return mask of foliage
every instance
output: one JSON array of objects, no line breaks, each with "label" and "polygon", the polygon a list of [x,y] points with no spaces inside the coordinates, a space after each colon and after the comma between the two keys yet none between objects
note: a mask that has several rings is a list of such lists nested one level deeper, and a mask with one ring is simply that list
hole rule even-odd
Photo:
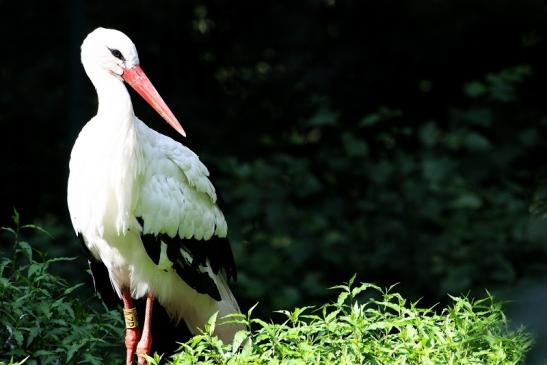
[{"label": "foliage", "polygon": [[415,120],[415,114],[398,108],[382,107],[357,119],[349,120],[326,99],[317,100],[317,111],[282,138],[262,141],[272,154],[247,160],[224,158],[217,163],[224,177],[218,183],[229,208],[230,234],[235,243],[243,295],[250,304],[258,297],[267,309],[298,305],[307,301],[324,302],[325,295],[320,288],[332,285],[355,272],[382,284],[401,282],[401,290],[416,298],[422,296],[433,302],[441,299],[446,292],[463,292],[512,285],[523,278],[546,275],[547,244],[547,225],[527,213],[536,172],[530,169],[529,160],[537,151],[540,136],[547,134],[547,119],[540,120],[533,126],[524,127],[515,122],[521,113],[517,106],[519,87],[532,72],[528,65],[518,65],[467,83],[464,89],[465,103],[448,107],[449,112],[434,119]]},{"label": "foliage", "polygon": [[9,359],[11,360],[7,363],[6,363],[1,360],[0,361],[0,365],[21,365],[25,363],[28,358],[28,357],[22,360],[23,361],[18,361],[14,362],[13,359]]},{"label": "foliage", "polygon": [[[244,315],[234,315],[232,320],[243,323],[246,329],[238,333],[233,344],[224,346],[213,334],[216,317],[211,318],[203,333],[182,344],[180,350],[171,359],[171,364],[269,364],[390,363],[431,364],[435,363],[458,364],[484,363],[493,364],[520,364],[531,343],[529,335],[522,330],[510,331],[500,305],[489,294],[485,299],[471,300],[465,297],[451,296],[451,304],[443,309],[423,308],[390,289],[384,290],[374,284],[362,284],[355,286],[353,277],[347,284],[335,286],[339,293],[336,303],[277,311],[283,317],[272,324],[253,315],[254,306]],[[0,264],[0,342],[2,346],[0,364],[32,364],[67,363],[113,364],[122,362],[118,345],[121,341],[123,325],[119,313],[94,309],[77,298],[76,293],[80,285],[70,285],[64,280],[50,273],[50,266],[58,262],[67,262],[69,258],[48,259],[22,238],[24,231],[46,233],[36,225],[20,225],[17,211],[14,217],[16,228],[1,228],[13,238],[12,258],[5,257]],[[152,364],[162,362],[156,354],[151,360]]]},{"label": "foliage", "polygon": [[44,231],[35,225],[19,225],[19,214],[15,212],[15,228],[2,227],[3,231],[9,234],[13,243],[11,257],[7,256],[0,261],[0,364],[6,361],[11,364],[10,358],[17,359],[29,358],[24,364],[120,364],[122,360],[118,345],[123,337],[120,330],[123,326],[120,314],[114,311],[95,310],[91,307],[96,303],[82,301],[77,290],[83,284],[73,285],[50,272],[50,265],[65,264],[73,259],[65,257],[49,258],[32,247],[30,243],[21,238],[23,231]]},{"label": "foliage", "polygon": [[[336,364],[518,364],[523,362],[524,356],[530,345],[530,338],[524,331],[508,331],[506,320],[500,305],[489,294],[485,299],[476,300],[460,297],[451,297],[452,304],[439,312],[433,308],[420,308],[416,302],[409,302],[391,289],[385,290],[371,284],[363,284],[352,287],[353,278],[348,284],[336,286],[340,291],[336,303],[315,307],[296,308],[292,311],[278,311],[286,319],[280,324],[269,323],[251,316],[252,309],[238,319],[248,328],[237,333],[233,344],[224,346],[218,338],[211,336],[214,329],[214,316],[205,331],[182,345],[178,353],[173,356],[169,364]],[[157,355],[150,364],[160,364],[160,360]]]}]

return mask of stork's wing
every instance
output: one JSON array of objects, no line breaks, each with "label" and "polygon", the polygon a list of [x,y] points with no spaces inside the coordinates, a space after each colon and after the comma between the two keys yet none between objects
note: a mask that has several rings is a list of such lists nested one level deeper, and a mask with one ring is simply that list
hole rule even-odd
[{"label": "stork's wing", "polygon": [[208,177],[209,173],[196,154],[186,147],[168,137],[154,131],[139,121],[138,129],[142,150],[144,163],[143,180],[141,186],[140,197],[136,205],[135,215],[142,218],[144,222],[143,233],[152,234],[159,234],[164,233],[171,237],[203,239],[208,240],[214,235],[221,237],[226,237],[227,229],[225,218],[216,204],[216,195],[215,190]]},{"label": "stork's wing", "polygon": [[224,297],[221,293],[225,289],[219,286],[219,282],[216,277],[221,270],[226,273],[227,277],[235,280],[236,276],[235,263],[228,239],[215,236],[206,241],[199,241],[195,239],[182,239],[178,237],[172,238],[164,234],[142,234],[142,240],[147,253],[156,265],[167,268],[171,266],[188,285],[201,294],[206,294],[217,301],[221,301]]},{"label": "stork's wing", "polygon": [[235,279],[235,263],[227,237],[227,227],[225,219],[216,202],[217,198],[215,190],[208,177],[209,173],[196,154],[176,141],[156,132],[140,122],[138,125],[144,162],[143,179],[135,214],[142,228],[142,241],[149,256],[158,266],[168,268],[172,267],[185,282],[200,293],[207,294],[218,301],[224,299],[223,288],[219,287],[218,272],[222,269],[229,278]]}]

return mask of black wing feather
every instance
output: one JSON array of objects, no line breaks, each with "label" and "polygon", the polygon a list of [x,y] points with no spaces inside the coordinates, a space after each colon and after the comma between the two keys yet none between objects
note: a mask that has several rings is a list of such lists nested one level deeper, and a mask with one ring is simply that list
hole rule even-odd
[{"label": "black wing feather", "polygon": [[[231,248],[228,239],[213,236],[208,240],[186,239],[182,239],[177,236],[172,238],[165,234],[145,234],[140,235],[147,253],[154,263],[158,264],[160,259],[161,249],[161,241],[167,245],[167,257],[173,264],[173,268],[182,279],[199,293],[208,295],[215,300],[220,301],[221,297],[218,289],[214,281],[204,269],[209,264],[214,274],[218,274],[221,270],[225,272],[227,277],[234,280],[236,279],[236,271],[235,262]],[[143,227],[144,223],[142,218],[138,217],[139,222]]]}]

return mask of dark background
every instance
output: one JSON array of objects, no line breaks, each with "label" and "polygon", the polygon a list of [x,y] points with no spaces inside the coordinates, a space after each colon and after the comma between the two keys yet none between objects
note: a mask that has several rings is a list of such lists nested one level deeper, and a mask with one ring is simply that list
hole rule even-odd
[{"label": "dark background", "polygon": [[[482,296],[485,288],[514,303],[509,305],[515,323],[530,322],[539,337],[546,326],[544,281],[547,271],[547,222],[540,219],[544,210],[547,127],[547,14],[544,1],[440,1],[383,1],[315,0],[266,2],[248,1],[139,1],[129,2],[0,1],[0,117],[1,225],[9,225],[14,206],[21,212],[23,222],[38,222],[53,233],[54,240],[35,244],[51,255],[79,255],[78,244],[70,227],[65,195],[70,149],[80,129],[96,110],[96,95],[79,62],[79,47],[85,35],[98,26],[117,28],[131,37],[138,49],[142,66],[189,134],[182,142],[197,152],[212,172],[212,179],[222,197],[240,273],[235,290],[244,308],[260,301],[258,313],[266,317],[272,309],[317,303],[332,298],[327,288],[358,274],[358,279],[386,286],[399,282],[397,289],[427,305],[447,301],[446,293]],[[136,112],[149,126],[180,140],[142,100],[133,94]],[[84,260],[63,269],[74,279],[84,280]],[[538,337],[538,348],[546,347],[545,338]]]}]

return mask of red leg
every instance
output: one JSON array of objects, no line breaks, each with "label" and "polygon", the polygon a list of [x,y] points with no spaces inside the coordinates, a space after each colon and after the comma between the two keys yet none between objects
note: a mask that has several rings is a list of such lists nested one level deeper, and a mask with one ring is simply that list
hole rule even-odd
[{"label": "red leg", "polygon": [[139,361],[139,364],[143,365],[147,363],[143,355],[149,355],[152,342],[151,325],[152,317],[152,313],[154,298],[149,292],[147,295],[146,305],[145,316],[142,335],[140,340],[137,346],[137,353]]},{"label": "red leg", "polygon": [[140,335],[140,331],[138,325],[138,321],[136,313],[136,308],[133,307],[133,301],[129,290],[125,289],[122,292],[122,298],[124,306],[124,314],[126,326],[125,344],[126,346],[126,365],[131,365],[133,362],[133,358],[137,347],[137,343],[139,339]]}]

